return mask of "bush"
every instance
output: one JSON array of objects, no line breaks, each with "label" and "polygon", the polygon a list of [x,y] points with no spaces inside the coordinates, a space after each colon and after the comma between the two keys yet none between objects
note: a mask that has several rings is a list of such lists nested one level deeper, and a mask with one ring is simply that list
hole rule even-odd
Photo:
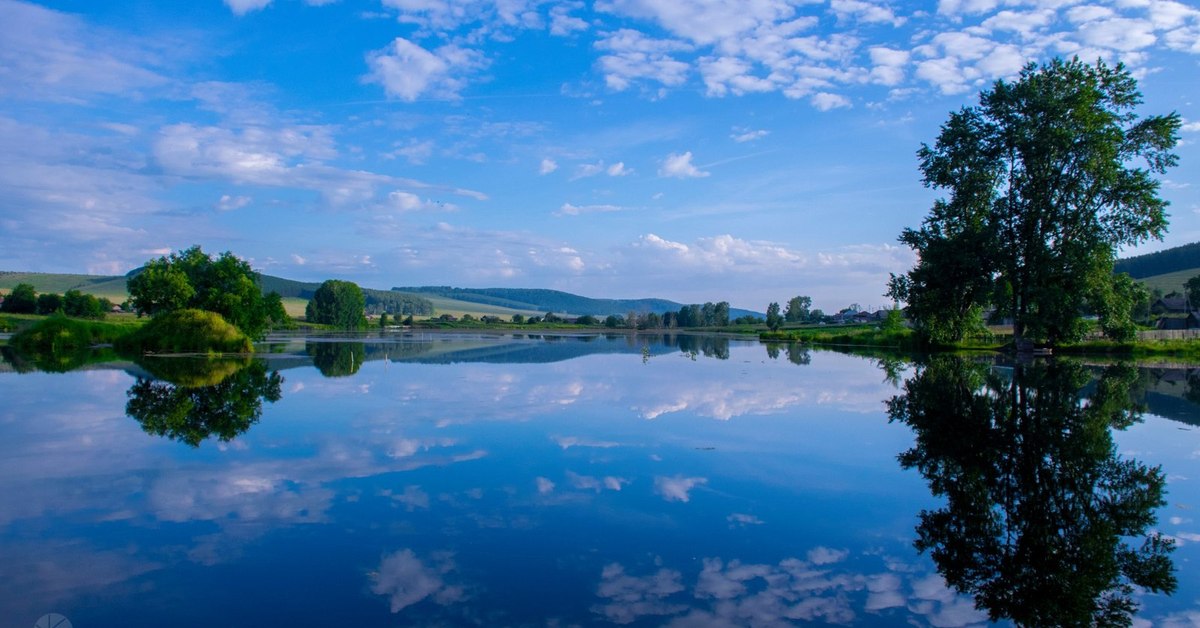
[{"label": "bush", "polygon": [[183,309],[156,317],[136,331],[120,339],[117,346],[121,351],[168,353],[253,353],[253,346],[250,338],[217,313],[191,309]]}]

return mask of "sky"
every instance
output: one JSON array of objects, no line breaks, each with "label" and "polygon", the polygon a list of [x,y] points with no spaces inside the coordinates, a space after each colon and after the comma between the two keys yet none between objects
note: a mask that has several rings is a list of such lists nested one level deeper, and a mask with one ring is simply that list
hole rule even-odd
[{"label": "sky", "polygon": [[950,112],[971,104],[997,79],[1013,78],[1026,63],[1071,56],[1125,63],[1140,81],[1143,116],[1178,112],[1184,120],[1179,165],[1162,178],[1161,196],[1170,201],[1170,233],[1122,254],[1144,253],[1200,240],[1200,5],[1163,0],[944,0],[921,2],[850,0],[223,0],[180,2],[79,0],[32,3],[0,0],[0,270],[123,274],[152,258],[196,244],[213,253],[231,251],[264,273],[302,280],[347,279],[372,288],[424,285],[554,288],[597,298],[662,297],[685,303],[726,300],[736,307],[765,311],[767,303],[809,294],[818,308],[884,307],[887,275],[907,271],[915,258],[896,236],[920,222],[939,193],[922,186],[915,155],[922,142],[932,142]]}]

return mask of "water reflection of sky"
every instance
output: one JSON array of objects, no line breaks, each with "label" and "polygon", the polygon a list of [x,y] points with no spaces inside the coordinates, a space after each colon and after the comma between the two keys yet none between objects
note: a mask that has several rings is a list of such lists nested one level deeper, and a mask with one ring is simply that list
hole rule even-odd
[{"label": "water reflection of sky", "polygon": [[[313,367],[287,368],[280,401],[264,406],[262,420],[232,442],[206,441],[197,448],[145,434],[123,411],[133,377],[119,370],[0,376],[0,605],[14,625],[30,625],[45,612],[61,612],[78,625],[391,624],[773,626],[814,621],[845,624],[964,626],[987,621],[969,600],[948,590],[929,559],[911,549],[919,511],[938,505],[917,473],[901,471],[895,456],[913,444],[907,427],[887,422],[882,402],[898,392],[869,359],[815,352],[805,367],[769,357],[761,345],[732,343],[727,361],[659,347],[645,359],[638,346],[601,339],[596,354],[532,363],[367,361],[351,376],[325,378]],[[1186,624],[1197,617],[1200,586],[1189,572],[1200,546],[1199,438],[1190,426],[1152,417],[1117,437],[1122,452],[1165,467],[1170,501],[1159,513],[1159,529],[1177,539],[1180,591],[1174,597],[1143,596],[1143,615],[1157,624]]]}]

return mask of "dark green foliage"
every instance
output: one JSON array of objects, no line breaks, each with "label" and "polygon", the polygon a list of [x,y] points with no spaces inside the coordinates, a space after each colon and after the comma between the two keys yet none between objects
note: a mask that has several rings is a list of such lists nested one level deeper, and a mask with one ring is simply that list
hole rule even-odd
[{"label": "dark green foliage", "polygon": [[364,315],[365,299],[361,289],[352,282],[337,280],[328,280],[321,284],[306,307],[306,321],[329,325],[342,329],[360,329],[366,327],[366,320]]},{"label": "dark green foliage", "polygon": [[801,295],[794,297],[788,301],[784,315],[785,321],[795,323],[807,322],[809,319],[812,301],[810,297]]},{"label": "dark green foliage", "polygon": [[145,433],[161,436],[196,447],[206,439],[215,436],[224,443],[244,433],[261,418],[263,400],[273,403],[281,398],[282,377],[276,372],[267,373],[266,366],[259,362],[253,363],[209,385],[195,387],[141,378],[127,392],[126,414],[138,421]]},{"label": "dark green foliage", "polygon": [[610,314],[605,318],[604,323],[605,327],[612,329],[622,327],[624,326],[624,318],[618,315]]},{"label": "dark green foliage", "polygon": [[146,314],[153,316],[186,308],[216,312],[251,338],[261,337],[271,319],[284,318],[281,301],[273,301],[279,309],[268,303],[257,284],[258,274],[246,263],[229,252],[222,253],[216,260],[195,246],[183,251],[148,262],[141,271],[128,280],[128,287],[134,309],[139,315]]},{"label": "dark green foliage", "polygon": [[1171,593],[1176,585],[1171,558],[1173,542],[1152,530],[1156,520],[1155,510],[1164,504],[1165,477],[1160,468],[1118,455],[1112,432],[1140,420],[1142,408],[1135,400],[1136,369],[1119,365],[1104,371],[1090,396],[1081,403],[1080,390],[1091,378],[1083,366],[1067,361],[1014,366],[1010,375],[955,356],[936,356],[904,385],[904,393],[888,402],[889,417],[910,427],[916,435],[916,446],[898,457],[904,468],[919,470],[944,506],[921,512],[915,548],[929,553],[946,583],[962,594],[969,594],[993,621],[1010,618],[1015,625],[1036,626],[1128,625],[1137,607],[1135,587]]},{"label": "dark green foliage", "polygon": [[600,321],[594,316],[589,314],[579,317],[575,322],[580,325],[594,326],[600,324]]},{"label": "dark green foliage", "polygon": [[111,308],[111,303],[106,299],[100,299],[90,294],[85,294],[77,290],[73,289],[67,291],[63,296],[63,311],[69,316],[74,316],[84,318],[103,319]]},{"label": "dark green foliage", "polygon": [[1192,309],[1200,309],[1200,275],[1190,278],[1185,284],[1186,293],[1189,304]]},{"label": "dark green foliage", "polygon": [[45,293],[37,296],[36,314],[49,315],[63,310],[63,296],[51,293]]},{"label": "dark green foliage", "polygon": [[1114,269],[1117,273],[1127,273],[1135,279],[1139,279],[1196,268],[1200,268],[1200,241],[1152,253],[1132,257],[1115,261]]},{"label": "dark green foliage", "polygon": [[118,350],[139,354],[147,352],[164,353],[253,353],[253,346],[249,338],[217,313],[192,309],[184,309],[157,316],[132,333],[119,339],[117,345]]},{"label": "dark green foliage", "polygon": [[129,333],[129,328],[97,322],[69,319],[61,315],[54,315],[38,322],[10,338],[10,345],[20,358],[34,363],[38,369],[53,372],[64,372],[94,361],[93,348],[98,345],[113,344]]},{"label": "dark green foliage", "polygon": [[981,95],[981,105],[952,113],[933,146],[923,146],[918,153],[925,186],[947,191],[918,230],[906,229],[899,239],[920,254],[917,267],[890,282],[888,295],[908,303],[910,317],[919,335],[936,343],[954,343],[968,335],[980,310],[990,305],[1014,320],[1014,337],[1054,343],[1079,339],[1086,330],[1078,314],[1085,301],[1104,316],[1115,317],[1101,326],[1121,334],[1129,314],[1112,305],[1101,307],[1103,299],[1128,296],[1128,290],[1111,280],[1116,248],[1160,237],[1166,230],[1165,202],[1157,196],[1159,184],[1152,176],[1174,166],[1180,119],[1176,114],[1139,119],[1132,111],[1142,100],[1135,81],[1125,67],[1056,60],[1044,66],[1029,65],[1015,83],[999,81]]},{"label": "dark green foliage", "polygon": [[780,305],[776,302],[771,302],[767,308],[766,317],[766,326],[772,331],[777,331],[782,325],[784,321],[784,317],[780,315]]},{"label": "dark green foliage", "polygon": [[37,294],[32,284],[22,283],[17,285],[6,295],[2,304],[0,304],[0,311],[17,314],[31,314],[37,312]]},{"label": "dark green foliage", "polygon": [[312,358],[314,364],[324,377],[339,377],[352,375],[358,372],[366,358],[365,344],[361,343],[335,342],[308,342],[305,347],[306,351]]}]

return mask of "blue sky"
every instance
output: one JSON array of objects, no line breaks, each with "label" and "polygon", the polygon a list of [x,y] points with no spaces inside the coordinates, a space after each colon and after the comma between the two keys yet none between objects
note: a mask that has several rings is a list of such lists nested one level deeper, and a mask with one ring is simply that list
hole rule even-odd
[{"label": "blue sky", "polygon": [[852,0],[607,0],[570,2],[451,0],[199,0],[189,3],[76,1],[0,2],[0,269],[121,274],[153,257],[197,243],[212,252],[231,250],[264,272],[303,280],[351,279],[365,286],[424,285],[547,287],[598,297],[658,296],[685,302],[722,301],[757,310],[800,293],[813,296],[816,307],[882,306],[886,277],[909,268],[913,255],[895,241],[902,227],[918,225],[936,194],[921,186],[914,151],[932,139],[950,111],[975,102],[978,91],[1029,62],[1070,55],[1126,62],[1141,80],[1145,115],[1177,111],[1185,120],[1180,166],[1164,176],[1162,195],[1172,202],[1170,234],[1135,251],[1146,252],[1200,240],[1200,9],[1195,4],[1153,0],[945,0],[917,3]]}]

